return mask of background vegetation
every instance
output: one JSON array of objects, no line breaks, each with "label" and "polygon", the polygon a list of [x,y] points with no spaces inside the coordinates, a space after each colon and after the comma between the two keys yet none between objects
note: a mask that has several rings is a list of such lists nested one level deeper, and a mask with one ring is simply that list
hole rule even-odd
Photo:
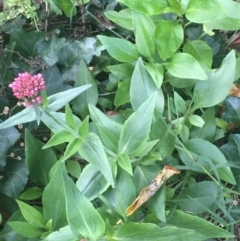
[{"label": "background vegetation", "polygon": [[[0,3],[0,63],[0,205],[1,241],[78,241],[124,241],[166,241],[239,240],[240,148],[240,98],[238,83],[240,76],[239,40],[240,18],[240,3],[230,0],[151,0],[147,1],[131,0],[8,0]],[[24,71],[34,76],[40,73],[44,78],[46,89],[41,91],[42,103],[35,103],[32,108],[22,106],[23,99],[18,100],[9,86]]]}]

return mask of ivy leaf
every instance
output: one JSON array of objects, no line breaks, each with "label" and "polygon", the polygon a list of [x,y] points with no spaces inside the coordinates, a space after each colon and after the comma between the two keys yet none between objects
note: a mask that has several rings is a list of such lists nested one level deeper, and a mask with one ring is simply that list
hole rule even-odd
[{"label": "ivy leaf", "polygon": [[222,115],[222,118],[229,123],[239,123],[240,121],[240,98],[232,96],[228,96],[224,101],[224,105],[225,107],[224,111]]},{"label": "ivy leaf", "polygon": [[[20,134],[17,130],[16,128],[12,127],[2,130],[0,130],[0,169],[4,167],[6,163],[6,155],[9,148],[20,138]],[[1,123],[0,125],[1,127]]]}]

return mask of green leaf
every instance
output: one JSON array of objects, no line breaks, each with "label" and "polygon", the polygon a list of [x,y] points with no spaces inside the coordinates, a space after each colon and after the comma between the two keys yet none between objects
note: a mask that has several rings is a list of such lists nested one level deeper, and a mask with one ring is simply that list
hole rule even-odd
[{"label": "green leaf", "polygon": [[75,88],[52,95],[48,97],[48,105],[45,111],[51,112],[49,111],[54,111],[58,110],[64,106],[72,100],[90,87],[92,86],[88,84],[89,85],[84,85],[80,87]]},{"label": "green leaf", "polygon": [[83,141],[82,139],[77,137],[77,138],[72,139],[67,146],[66,151],[65,149],[64,155],[62,159],[62,161],[64,161],[68,159],[68,158],[72,156],[78,151],[81,146]]},{"label": "green leaf", "polygon": [[42,231],[38,228],[32,226],[28,223],[19,221],[12,221],[7,223],[21,235],[28,238],[34,238],[40,236],[42,233]]},{"label": "green leaf", "polygon": [[89,132],[89,116],[88,116],[79,124],[78,129],[78,134],[83,138],[85,138]]},{"label": "green leaf", "polygon": [[80,63],[79,69],[75,83],[75,87],[83,86],[89,84],[91,85],[91,87],[75,98],[72,102],[73,105],[73,109],[83,118],[85,118],[88,114],[88,104],[96,105],[98,100],[98,91],[97,86],[95,81],[92,77],[86,65],[82,59]]},{"label": "green leaf", "polygon": [[28,131],[30,130],[26,129],[25,130],[25,142],[26,162],[30,173],[30,177],[32,181],[39,185],[47,185],[49,181],[49,174],[50,170],[57,160],[55,153],[50,149],[42,149],[43,145],[45,144],[38,140]]},{"label": "green leaf", "polygon": [[[12,127],[4,130],[0,130],[0,167],[3,168],[6,164],[6,155],[9,148],[20,138],[20,134],[17,130],[16,128]],[[0,125],[1,127],[1,123]]]},{"label": "green leaf", "polygon": [[205,123],[204,121],[200,116],[196,115],[190,115],[188,118],[189,122],[193,125],[199,127],[203,127],[204,123]]},{"label": "green leaf", "polygon": [[[77,188],[78,188],[83,195],[90,201],[96,198],[98,195],[103,193],[109,187],[109,183],[103,175],[94,165],[90,164],[88,164],[83,170],[79,178],[76,183]],[[97,182],[97,186],[96,184]]]},{"label": "green leaf", "polygon": [[154,37],[157,51],[162,59],[165,60],[172,56],[178,50],[181,45],[183,41],[183,29],[181,25],[177,22],[168,20],[160,22],[157,26]]},{"label": "green leaf", "polygon": [[4,177],[0,180],[0,193],[3,193],[14,199],[17,198],[24,189],[27,183],[28,179],[28,170],[26,166],[25,160],[26,159],[22,157],[22,159],[18,161],[15,159],[8,159],[7,162],[6,166],[0,172],[0,176]]},{"label": "green leaf", "polygon": [[162,84],[163,80],[163,75],[164,73],[162,65],[161,65],[157,63],[153,63],[155,64],[146,64],[145,67],[146,68],[148,72],[151,76],[155,83],[158,88],[160,88]]},{"label": "green leaf", "polygon": [[115,96],[114,103],[115,106],[118,107],[121,105],[125,104],[130,102],[130,94],[129,96],[130,89],[131,79],[129,78],[123,81],[124,82],[119,82],[117,91]]},{"label": "green leaf", "polygon": [[139,0],[119,0],[118,2],[122,3],[132,9],[138,12],[148,15],[154,15],[162,13],[167,6],[167,2],[164,0],[150,0],[141,2],[141,4],[139,4]]},{"label": "green leaf", "polygon": [[132,176],[133,174],[132,168],[131,161],[128,155],[124,154],[120,154],[117,159],[117,161],[120,167],[127,172]]},{"label": "green leaf", "polygon": [[186,109],[186,104],[184,100],[178,93],[174,91],[174,104],[176,108],[176,111],[181,113],[185,113]]},{"label": "green leaf", "polygon": [[206,71],[212,67],[213,55],[213,51],[211,47],[205,42],[201,40],[194,40],[192,41],[186,41],[188,42],[184,45],[183,50],[184,52],[189,54],[193,56],[199,63],[204,70]]},{"label": "green leaf", "polygon": [[41,148],[44,149],[45,149],[49,147],[54,146],[70,141],[71,137],[72,139],[73,134],[65,130],[61,130],[63,131],[60,131],[53,135],[49,141]]},{"label": "green leaf", "polygon": [[156,147],[162,158],[164,158],[171,155],[175,147],[176,136],[175,135],[169,126],[168,126],[163,118],[164,117],[159,117],[153,125],[150,136],[153,140],[160,140]]},{"label": "green leaf", "polygon": [[66,122],[69,128],[72,128],[70,129],[74,130],[76,129],[76,125],[72,111],[70,107],[69,108],[69,104],[66,104],[65,107],[65,114]]},{"label": "green leaf", "polygon": [[194,104],[193,109],[209,107],[213,106],[219,103],[225,99],[229,92],[232,86],[234,80],[235,72],[235,54],[233,50],[223,59],[221,67],[217,70],[212,70],[209,75],[209,77],[207,81],[199,81],[196,85],[193,92]]},{"label": "green leaf", "polygon": [[65,207],[66,205],[66,199],[64,189],[62,188],[65,184],[64,185],[65,179],[64,181],[62,173],[64,168],[65,170],[65,164],[61,162],[60,163],[58,162],[54,167],[54,168],[49,184],[45,187],[42,198],[43,208],[43,214],[45,222],[49,221],[51,218],[53,221],[52,225],[54,231],[68,224],[67,220]]},{"label": "green leaf", "polygon": [[[239,146],[240,140],[240,135],[238,134],[231,134],[227,143],[220,147],[220,149],[221,151],[229,162],[231,164],[233,164],[239,166],[240,158],[240,150]],[[239,182],[237,184],[239,187],[240,173],[238,168],[233,168],[233,173],[236,180]]]},{"label": "green leaf", "polygon": [[66,166],[67,170],[67,172],[73,176],[73,177],[78,178],[79,178],[79,177],[81,173],[81,167],[79,163],[80,162],[74,161],[68,161]]},{"label": "green leaf", "polygon": [[135,45],[128,41],[124,39],[122,39],[98,35],[98,38],[102,43],[110,55],[117,60],[121,62],[132,62],[137,60],[139,56],[139,54]]},{"label": "green leaf", "polygon": [[[124,64],[119,64],[115,65],[107,66],[107,68],[111,73],[119,78],[119,79],[124,80],[131,77],[134,69],[134,65],[130,63],[122,63]],[[123,70],[124,68],[124,72]]]},{"label": "green leaf", "polygon": [[110,187],[103,195],[108,201],[122,217],[126,217],[126,211],[127,207],[131,204],[136,196],[135,188],[130,176],[129,175],[126,171],[120,168],[119,167],[116,179],[116,184],[114,188]]},{"label": "green leaf", "polygon": [[135,223],[127,222],[129,223],[124,223],[115,233],[113,237],[114,240],[119,241],[127,240],[128,241],[137,241],[135,240],[142,241],[177,241],[175,240],[182,241],[187,241],[194,240],[194,234],[195,234],[194,230],[193,230],[186,228],[181,228],[173,227],[175,226],[169,227],[161,228],[154,224],[150,223]]},{"label": "green leaf", "polygon": [[238,30],[240,27],[240,15],[239,17],[240,6],[237,2],[229,0],[218,0],[218,1],[221,5],[221,9],[225,9],[224,10],[226,13],[222,18],[211,21],[212,22],[205,23],[205,26],[207,30],[218,29],[229,31],[232,30]]},{"label": "green leaf", "polygon": [[31,206],[21,201],[17,200],[16,201],[18,204],[22,214],[24,218],[31,226],[39,228],[45,228],[45,223],[42,215],[38,210]]},{"label": "green leaf", "polygon": [[58,0],[58,1],[54,3],[58,4],[56,5],[62,9],[66,16],[67,17],[73,17],[76,13],[76,8],[73,3],[72,1],[68,0]]},{"label": "green leaf", "polygon": [[27,123],[35,120],[36,119],[36,115],[34,109],[32,108],[25,108],[25,109],[12,116],[6,120],[4,122],[0,123],[0,129],[4,129],[15,126],[15,125]]},{"label": "green leaf", "polygon": [[136,192],[139,193],[142,189],[143,188],[149,185],[156,176],[161,172],[161,168],[158,164],[154,163],[153,165],[146,165],[148,166],[142,165],[137,165],[134,171],[133,177],[133,181],[136,188]]},{"label": "green leaf", "polygon": [[105,224],[102,218],[98,212],[94,207],[90,201],[79,191],[73,182],[69,177],[65,171],[62,174],[64,182],[63,188],[65,193],[66,203],[66,208],[67,218],[71,228],[74,233],[76,232],[80,234],[85,238],[92,240],[96,240],[101,237],[104,233],[105,229]]},{"label": "green leaf", "polygon": [[91,118],[93,121],[95,123],[100,125],[112,133],[118,139],[119,139],[122,128],[122,125],[119,123],[113,120],[104,114],[97,108],[92,105],[89,105],[89,110]]},{"label": "green leaf", "polygon": [[63,227],[56,231],[52,233],[44,239],[41,241],[54,241],[58,240],[71,241],[79,241],[79,238],[76,237],[72,231],[69,225],[64,227]]},{"label": "green leaf", "polygon": [[231,238],[235,236],[231,233],[222,228],[221,228],[214,224],[205,220],[206,219],[199,218],[198,216],[189,214],[184,212],[180,210],[175,210],[169,217],[167,224],[167,226],[170,225],[174,226],[179,228],[190,229],[195,231],[194,237],[194,241],[197,241],[208,240],[211,238]]},{"label": "green leaf", "polygon": [[189,21],[197,23],[207,23],[214,20],[219,19],[220,19],[226,16],[226,11],[222,6],[218,0],[217,1],[201,0],[202,1],[196,0],[190,0],[188,6],[186,10],[186,16]]},{"label": "green leaf", "polygon": [[196,183],[186,188],[183,188],[180,194],[175,197],[175,198],[170,201],[172,201],[177,204],[183,209],[186,211],[191,212],[196,214],[205,213],[207,208],[211,210],[215,210],[216,206],[216,202],[215,200],[220,198],[220,190],[219,192],[220,187],[215,182],[209,181],[201,181],[203,182]]},{"label": "green leaf", "polygon": [[149,136],[153,114],[156,98],[156,93],[154,93],[138,108],[136,112],[131,115],[125,122],[123,128],[121,132],[118,148],[119,153],[124,153],[130,155],[134,154],[137,150],[140,145],[142,145],[147,142]]},{"label": "green leaf", "polygon": [[24,200],[33,200],[37,199],[42,196],[43,190],[41,188],[37,187],[32,187],[30,188],[29,188],[21,194],[18,198]]},{"label": "green leaf", "polygon": [[177,53],[171,57],[167,62],[165,65],[169,73],[173,76],[181,78],[192,79],[204,80],[208,79],[207,75],[206,74],[200,65],[190,54],[184,53]]},{"label": "green leaf", "polygon": [[100,171],[101,171],[104,176],[111,185],[114,186],[114,182],[112,173],[109,162],[106,155],[102,144],[99,138],[96,134],[92,133],[89,133],[87,137],[82,140],[82,143],[78,151],[81,156],[86,160],[92,164]]},{"label": "green leaf", "polygon": [[155,92],[157,92],[157,97],[155,105],[157,110],[161,113],[163,111],[164,103],[164,99],[163,97],[162,90],[156,86],[151,76],[146,69],[143,64],[142,58],[139,58],[135,66],[135,68],[132,76],[130,90],[130,99],[132,106],[135,111]]},{"label": "green leaf", "polygon": [[[224,156],[221,152],[216,146],[205,140],[195,138],[197,139],[192,139],[185,142],[184,143],[184,148],[177,147],[180,157],[184,164],[191,170],[192,170],[203,173],[206,172],[199,166],[203,166],[208,172],[213,173],[212,171],[212,165],[216,166],[216,170],[220,178],[221,179],[234,185],[236,184],[236,182],[230,168],[226,166],[228,163]],[[209,166],[208,161],[209,161],[213,164]]]},{"label": "green leaf", "polygon": [[222,113],[222,117],[226,122],[231,123],[237,123],[237,125],[240,121],[240,99],[237,97],[232,96],[228,96],[224,101],[224,112]]},{"label": "green leaf", "polygon": [[149,16],[132,11],[132,18],[134,30],[136,46],[138,50],[138,51],[141,55],[150,59],[154,54],[155,50],[155,46],[154,42],[153,37],[155,30],[155,25],[153,21]]},{"label": "green leaf", "polygon": [[130,9],[124,9],[118,12],[114,11],[108,11],[104,12],[105,16],[107,16],[108,19],[122,27],[127,29],[129,30],[133,30],[132,19],[131,13],[132,15],[132,13]]}]

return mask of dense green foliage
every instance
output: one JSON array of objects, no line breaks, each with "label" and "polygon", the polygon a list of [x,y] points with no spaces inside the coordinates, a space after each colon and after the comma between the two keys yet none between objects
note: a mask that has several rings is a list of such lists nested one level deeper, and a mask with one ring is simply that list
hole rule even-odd
[{"label": "dense green foliage", "polygon": [[[68,0],[22,1],[5,1],[0,14],[0,28],[1,34],[0,57],[0,205],[1,241],[76,241],[80,240],[91,241],[151,241],[175,241],[234,240],[239,221],[240,209],[239,198],[240,188],[240,133],[240,90],[237,84],[240,77],[240,58],[237,50],[238,30],[240,26],[240,3],[230,0],[117,0]],[[41,92],[42,104],[35,103],[33,108],[21,106],[9,87],[19,73],[28,72],[33,75],[41,73],[45,81],[46,90]],[[145,190],[148,196],[145,203],[130,215],[126,211],[134,201],[141,200]],[[156,178],[166,166],[181,172],[171,177]]]}]

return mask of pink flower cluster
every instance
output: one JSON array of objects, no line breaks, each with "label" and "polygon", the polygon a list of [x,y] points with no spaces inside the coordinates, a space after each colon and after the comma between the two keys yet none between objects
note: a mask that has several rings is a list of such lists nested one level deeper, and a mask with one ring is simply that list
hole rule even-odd
[{"label": "pink flower cluster", "polygon": [[18,77],[15,78],[13,83],[9,84],[9,87],[12,88],[15,97],[19,99],[19,100],[23,100],[23,105],[27,107],[33,107],[33,106],[35,102],[40,103],[41,103],[42,100],[38,92],[45,89],[45,83],[42,74],[31,75],[31,74],[27,72],[23,73],[20,73],[19,72]]}]

